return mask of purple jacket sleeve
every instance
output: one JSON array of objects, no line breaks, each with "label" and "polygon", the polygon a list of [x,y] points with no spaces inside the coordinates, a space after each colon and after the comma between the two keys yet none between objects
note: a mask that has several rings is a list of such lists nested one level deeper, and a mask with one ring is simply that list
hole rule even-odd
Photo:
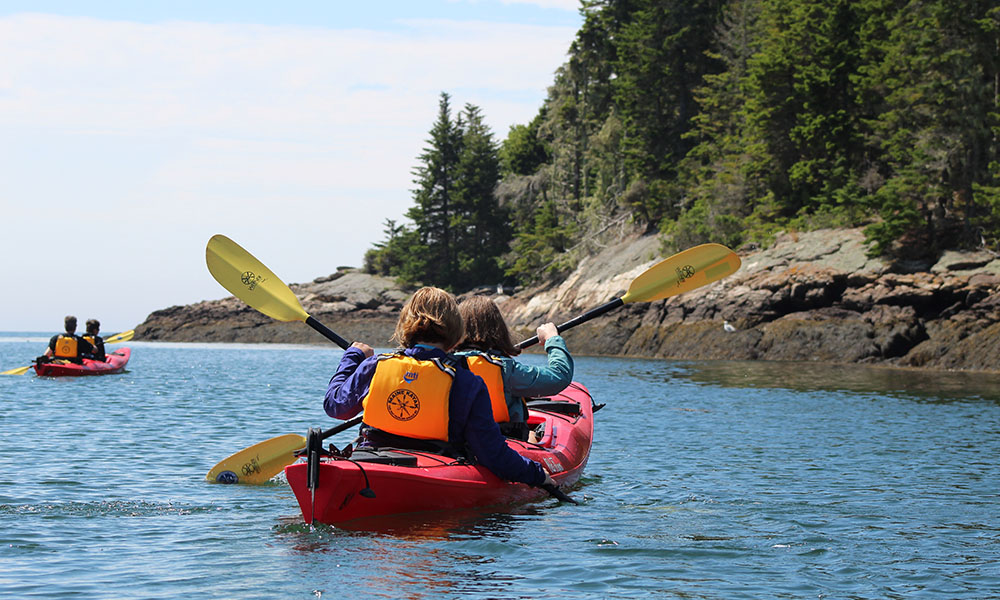
[{"label": "purple jacket sleeve", "polygon": [[338,370],[331,379],[324,400],[324,410],[331,417],[346,420],[355,416],[362,411],[362,399],[367,395],[369,387],[377,362],[377,357],[365,358],[364,354],[360,349],[352,347],[345,351],[338,366]]},{"label": "purple jacket sleeve", "polygon": [[[502,479],[534,485],[540,485],[545,480],[545,473],[540,464],[520,455],[508,446],[493,417],[488,391],[481,379],[468,372],[460,372],[453,387],[452,401],[456,401],[456,394],[466,394],[468,410],[465,417],[463,436],[469,450],[481,464]],[[452,418],[459,417],[453,413]]]}]

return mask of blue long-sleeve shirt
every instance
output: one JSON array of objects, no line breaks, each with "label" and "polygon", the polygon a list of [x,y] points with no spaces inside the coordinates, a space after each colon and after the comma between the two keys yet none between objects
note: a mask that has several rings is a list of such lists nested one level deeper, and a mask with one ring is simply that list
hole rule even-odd
[{"label": "blue long-sleeve shirt", "polygon": [[[502,479],[534,485],[542,484],[546,474],[539,464],[523,457],[509,447],[493,417],[488,391],[481,379],[465,369],[457,369],[451,388],[449,399],[449,442],[459,447],[465,445],[479,463]],[[367,395],[378,361],[376,356],[366,358],[360,349],[351,346],[344,353],[337,371],[331,379],[324,401],[324,409],[329,416],[340,419],[350,419],[363,411],[362,400]],[[448,356],[441,349],[418,346],[404,350],[404,354],[420,360],[444,359]]]},{"label": "blue long-sleeve shirt", "polygon": [[[539,367],[525,364],[496,352],[489,353],[501,359],[504,390],[509,415],[512,422],[524,422],[527,416],[520,398],[550,396],[558,393],[567,387],[572,381],[574,366],[573,360],[562,337],[558,335],[547,338],[544,346],[547,356],[547,366]],[[479,353],[476,349],[457,352],[459,356]]]}]

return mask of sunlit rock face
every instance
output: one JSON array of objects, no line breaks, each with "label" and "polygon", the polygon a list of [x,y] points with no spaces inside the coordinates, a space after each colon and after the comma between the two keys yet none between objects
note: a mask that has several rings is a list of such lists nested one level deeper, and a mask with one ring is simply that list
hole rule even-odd
[{"label": "sunlit rock face", "polygon": [[[684,359],[784,360],[889,364],[940,369],[1000,370],[1000,260],[987,252],[947,252],[934,265],[896,265],[868,257],[861,230],[826,230],[781,236],[768,250],[741,253],[742,267],[736,274],[703,288],[657,302],[630,304],[564,333],[571,350],[579,354],[639,356]],[[563,280],[526,289],[508,290],[491,283],[469,293],[487,293],[498,302],[518,340],[533,335],[535,326],[546,321],[562,322],[624,294],[632,280],[663,257],[657,236],[635,236],[608,244],[588,256]],[[290,285],[307,312],[348,340],[361,340],[378,347],[388,347],[399,310],[413,289],[401,287],[390,279],[342,269],[308,283]],[[230,297],[155,311],[137,329],[137,338],[151,340],[242,342],[329,343],[302,323],[277,323]]]}]

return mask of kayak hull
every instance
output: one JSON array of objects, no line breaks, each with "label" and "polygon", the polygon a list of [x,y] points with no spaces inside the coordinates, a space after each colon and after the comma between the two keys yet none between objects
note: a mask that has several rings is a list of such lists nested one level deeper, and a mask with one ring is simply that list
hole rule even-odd
[{"label": "kayak hull", "polygon": [[106,362],[83,358],[81,364],[71,363],[60,363],[54,362],[33,365],[37,375],[50,377],[73,376],[85,376],[114,374],[124,372],[130,357],[130,347],[117,348],[113,353],[106,354]]},{"label": "kayak hull", "polygon": [[[527,501],[547,496],[546,491],[523,484],[501,480],[484,467],[429,453],[394,449],[375,452],[356,450],[350,459],[326,457],[319,464],[319,482],[315,491],[315,511],[313,507],[313,491],[308,488],[308,465],[303,461],[287,466],[284,470],[306,522],[339,523],[355,519],[424,511],[464,509]],[[560,487],[572,485],[580,478],[588,460],[593,436],[593,401],[584,385],[575,382],[553,398],[529,402],[529,426],[543,426],[543,435],[537,444],[508,439],[508,445],[521,455],[541,463]],[[375,494],[373,498],[362,493],[367,487]]]}]

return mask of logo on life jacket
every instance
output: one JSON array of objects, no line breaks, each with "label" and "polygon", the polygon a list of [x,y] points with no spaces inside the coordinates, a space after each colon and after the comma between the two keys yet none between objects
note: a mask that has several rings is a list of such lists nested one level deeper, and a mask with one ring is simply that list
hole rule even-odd
[{"label": "logo on life jacket", "polygon": [[76,358],[78,353],[78,345],[75,337],[67,336],[60,336],[57,340],[55,350],[55,356],[62,358]]},{"label": "logo on life jacket", "polygon": [[417,380],[418,376],[417,372],[410,371],[406,371],[408,372],[404,373],[403,380],[407,383],[411,383]]},{"label": "logo on life jacket", "polygon": [[408,421],[416,417],[420,410],[420,405],[419,398],[411,391],[404,389],[398,389],[391,393],[388,398],[386,404],[389,414],[394,418],[400,421]]}]

